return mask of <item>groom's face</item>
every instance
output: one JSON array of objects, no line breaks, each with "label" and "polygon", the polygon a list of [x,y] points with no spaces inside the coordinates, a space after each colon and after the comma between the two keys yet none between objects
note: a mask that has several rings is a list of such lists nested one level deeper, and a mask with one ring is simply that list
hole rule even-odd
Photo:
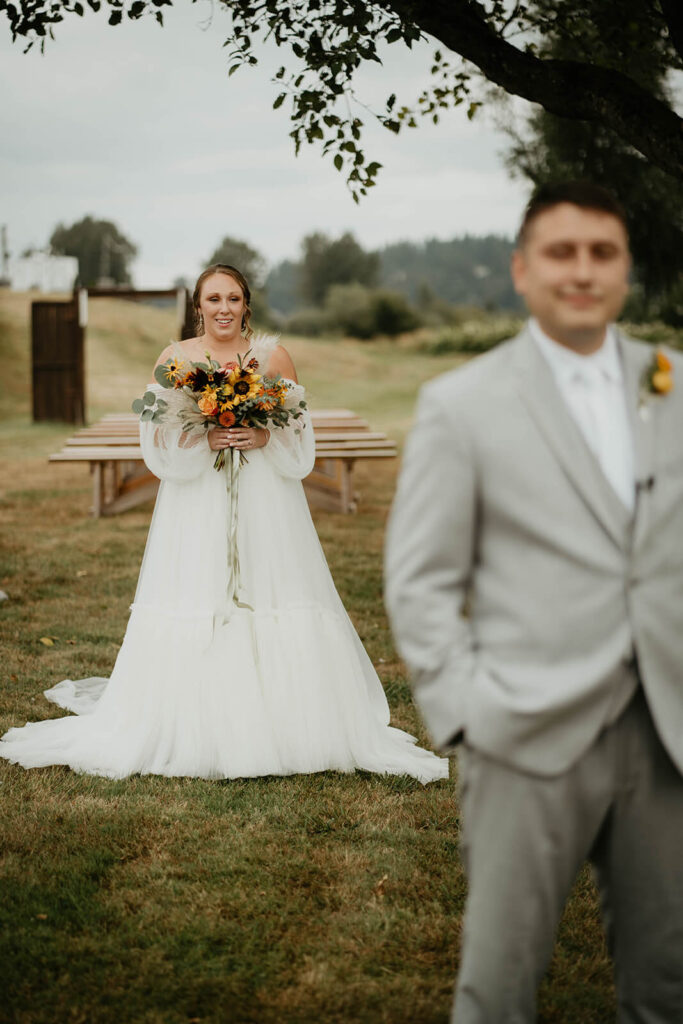
[{"label": "groom's face", "polygon": [[525,238],[513,256],[512,271],[515,287],[542,328],[551,338],[578,351],[593,351],[602,344],[607,324],[618,316],[627,295],[630,258],[626,232],[620,220],[609,213],[580,207],[563,202],[542,212],[529,224]]}]

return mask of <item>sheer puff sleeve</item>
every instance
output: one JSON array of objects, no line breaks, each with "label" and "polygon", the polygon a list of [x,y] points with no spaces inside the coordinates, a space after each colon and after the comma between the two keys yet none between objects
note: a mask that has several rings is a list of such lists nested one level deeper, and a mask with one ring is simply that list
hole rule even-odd
[{"label": "sheer puff sleeve", "polygon": [[[284,427],[270,427],[270,439],[262,450],[272,467],[283,477],[303,479],[312,471],[315,458],[315,439],[309,411],[304,408],[300,417],[293,419]],[[288,380],[289,388],[286,405],[295,409],[304,398],[305,392],[302,386]]]},{"label": "sheer puff sleeve", "polygon": [[[186,482],[195,479],[206,470],[212,467],[215,453],[210,449],[206,432],[189,434],[185,432],[175,416],[169,416],[167,421],[153,422],[149,420],[140,422],[140,440],[143,458],[149,470],[162,481]],[[158,397],[169,398],[169,391],[154,383],[147,388]]]}]

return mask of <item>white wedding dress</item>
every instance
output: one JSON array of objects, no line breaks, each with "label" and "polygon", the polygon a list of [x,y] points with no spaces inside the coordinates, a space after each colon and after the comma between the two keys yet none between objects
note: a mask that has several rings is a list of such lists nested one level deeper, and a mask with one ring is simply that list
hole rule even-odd
[{"label": "white wedding dress", "polygon": [[[416,746],[413,736],[389,726],[389,710],[382,686],[338,596],[311,518],[301,482],[314,462],[314,436],[307,412],[291,426],[273,429],[267,446],[250,452],[239,478],[237,536],[242,582],[240,608],[229,599],[228,498],[225,472],[213,470],[214,457],[205,435],[189,443],[179,428],[142,422],[141,441],[145,462],[161,482],[127,630],[110,679],[64,680],[45,693],[49,700],[77,714],[10,729],[0,742],[0,756],[27,768],[67,764],[77,771],[118,778],[137,773],[226,779],[361,768],[375,773],[410,774],[424,783],[448,776],[448,761]],[[264,337],[256,341],[252,351],[264,369],[276,339]]]}]

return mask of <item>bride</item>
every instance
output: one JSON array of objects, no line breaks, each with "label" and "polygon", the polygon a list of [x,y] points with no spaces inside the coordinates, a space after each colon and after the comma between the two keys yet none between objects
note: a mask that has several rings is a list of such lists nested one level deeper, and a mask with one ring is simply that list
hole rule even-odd
[{"label": "bride", "polygon": [[[45,693],[49,700],[77,714],[10,729],[0,742],[0,756],[26,767],[67,764],[77,771],[118,778],[134,773],[225,778],[362,769],[377,773],[410,774],[425,783],[448,775],[448,762],[416,746],[413,736],[389,726],[389,710],[381,684],[338,596],[311,519],[301,481],[312,469],[315,455],[313,431],[306,412],[301,420],[272,430],[214,427],[197,440],[162,422],[141,422],[140,433],[144,461],[161,482],[126,634],[110,679],[64,680]],[[193,297],[199,336],[163,350],[159,363],[172,356],[201,361],[207,352],[222,365],[248,352],[259,361],[259,372],[298,381],[290,356],[272,337],[251,338],[249,284],[236,268],[215,264],[200,275]],[[229,539],[226,474],[212,468],[217,450],[234,448],[248,453],[239,478],[236,538]],[[230,598],[230,544],[236,542],[242,578],[239,605]]]}]

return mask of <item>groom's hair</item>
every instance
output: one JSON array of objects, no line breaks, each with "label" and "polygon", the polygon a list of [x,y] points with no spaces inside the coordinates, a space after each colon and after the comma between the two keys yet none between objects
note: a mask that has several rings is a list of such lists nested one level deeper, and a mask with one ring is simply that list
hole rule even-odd
[{"label": "groom's hair", "polygon": [[518,234],[517,243],[521,248],[527,240],[530,226],[539,215],[559,204],[569,203],[587,210],[594,210],[612,215],[620,221],[628,235],[628,224],[625,210],[615,196],[606,188],[588,181],[578,180],[570,180],[544,184],[535,189],[526,207]]}]

